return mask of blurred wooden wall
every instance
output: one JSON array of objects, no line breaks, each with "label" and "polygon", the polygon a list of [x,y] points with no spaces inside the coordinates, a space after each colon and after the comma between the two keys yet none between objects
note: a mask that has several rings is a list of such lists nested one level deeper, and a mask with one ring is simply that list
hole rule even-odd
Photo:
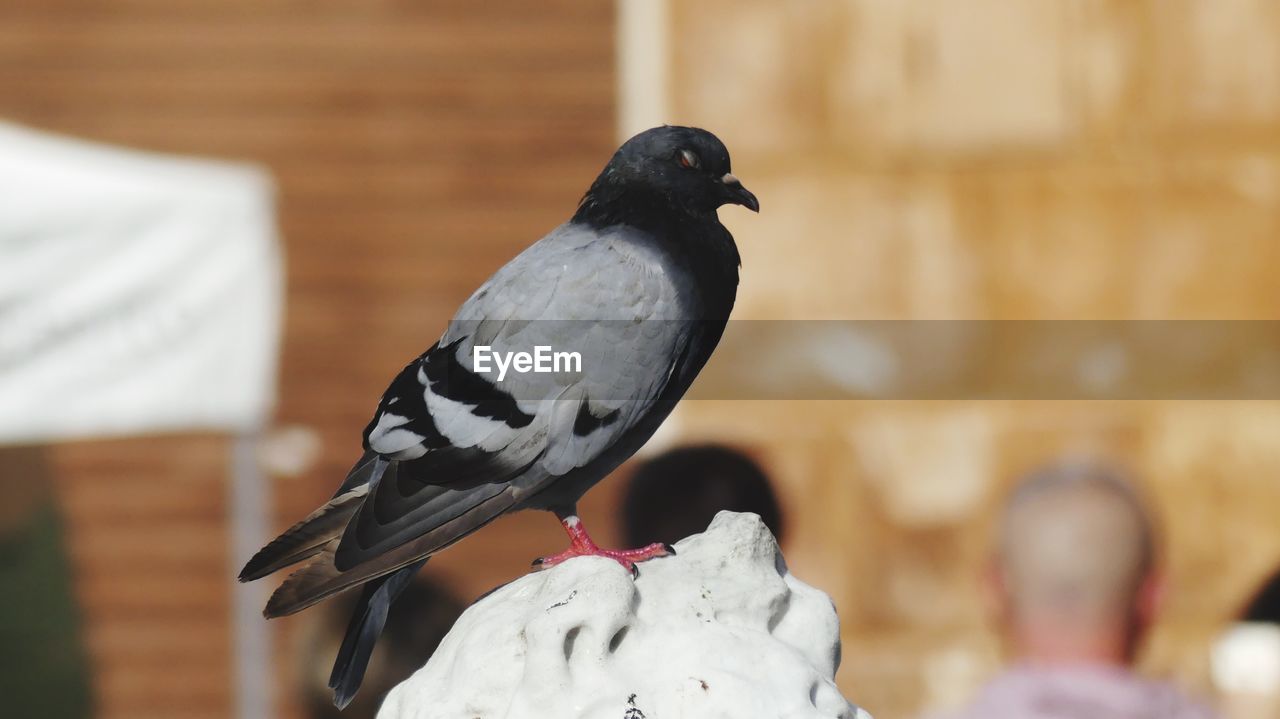
[{"label": "blurred wooden wall", "polygon": [[[761,198],[762,214],[724,212],[744,256],[738,319],[1279,319],[1280,304],[1280,6],[1268,0],[1074,1],[1011,3],[998,0],[673,1],[668,3],[671,120],[714,128],[733,152],[734,172]],[[1275,402],[707,402],[685,403],[676,415],[684,436],[744,442],[760,450],[782,483],[795,530],[787,559],[798,575],[832,593],[840,610],[845,642],[841,687],[879,719],[900,719],[962,701],[1000,664],[999,646],[984,620],[978,585],[989,525],[1007,486],[1018,474],[1066,452],[1110,456],[1139,473],[1162,513],[1167,542],[1168,606],[1144,657],[1144,669],[1207,689],[1207,645],[1280,560],[1280,406]],[[716,357],[717,363],[757,362],[757,356]]]},{"label": "blurred wooden wall", "polygon": [[[497,266],[566,217],[613,148],[613,17],[610,3],[360,0],[114,0],[107,2],[0,0],[0,117],[40,128],[148,150],[247,160],[265,164],[278,181],[280,226],[286,243],[288,291],[279,421],[312,427],[323,441],[321,462],[300,478],[276,481],[278,527],[291,523],[328,496],[359,450],[359,434],[392,374],[433,341],[456,306]],[[245,557],[229,557],[226,529],[227,439],[215,437],[165,437],[62,445],[53,450],[84,610],[100,718],[227,717],[232,709],[228,582]],[[441,564],[466,598],[526,568],[528,560],[559,545],[555,524],[521,520],[503,524]],[[287,619],[278,638],[281,716],[293,715],[289,685],[296,663]],[[547,543],[502,545],[527,526]]]}]

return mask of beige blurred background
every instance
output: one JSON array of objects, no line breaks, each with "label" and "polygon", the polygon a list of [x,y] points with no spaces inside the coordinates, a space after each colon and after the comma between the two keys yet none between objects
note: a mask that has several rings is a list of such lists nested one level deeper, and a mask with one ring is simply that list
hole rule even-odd
[{"label": "beige blurred background", "polygon": [[[1280,5],[1264,0],[1213,2],[895,2],[712,2],[669,2],[663,98],[672,120],[716,128],[734,153],[735,172],[762,198],[762,215],[727,218],[742,248],[744,274],[736,318],[1013,319],[1277,319],[1280,300]],[[999,666],[999,645],[985,624],[978,580],[991,522],[1004,488],[1022,472],[1065,452],[1112,456],[1138,474],[1161,511],[1167,543],[1168,605],[1143,655],[1142,668],[1210,692],[1209,647],[1280,559],[1280,403],[1259,401],[705,402],[686,403],[678,417],[682,434],[758,446],[782,481],[795,529],[788,556],[794,570],[830,591],[841,611],[846,660],[838,679],[846,693],[882,719],[911,716],[919,707],[954,707]]]},{"label": "beige blurred background", "polygon": [[[1053,1],[944,0],[523,2],[275,0],[114,0],[102,3],[0,0],[0,117],[46,129],[144,149],[253,160],[275,174],[289,279],[277,438],[295,455],[318,439],[316,460],[273,477],[275,526],[284,527],[328,495],[358,450],[359,434],[392,372],[429,343],[457,304],[499,264],[565,217],[624,132],[659,122],[695,123],[719,133],[733,153],[735,173],[762,199],[762,215],[725,211],[743,253],[738,319],[1278,319],[1280,255],[1280,6],[1267,0]],[[659,444],[718,439],[749,449],[777,477],[793,532],[787,551],[794,572],[833,596],[844,620],[843,691],[881,719],[957,704],[999,664],[999,646],[984,621],[977,580],[1001,492],[1018,473],[1067,451],[1111,455],[1138,472],[1163,514],[1170,603],[1144,655],[1143,669],[1209,691],[1209,645],[1280,560],[1280,402],[1136,401],[686,402]],[[228,438],[184,436],[62,444],[45,449],[66,525],[100,717],[221,717],[233,712],[230,578],[242,559],[227,552]],[[549,516],[508,518],[438,558],[429,569],[468,599],[517,574],[563,539]],[[277,716],[298,717],[293,694],[297,617],[276,622]],[[610,539],[616,479],[589,494],[583,513]]]}]

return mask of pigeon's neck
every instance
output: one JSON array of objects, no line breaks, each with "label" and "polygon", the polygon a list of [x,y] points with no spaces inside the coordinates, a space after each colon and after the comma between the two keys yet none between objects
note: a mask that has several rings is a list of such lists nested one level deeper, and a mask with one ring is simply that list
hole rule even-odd
[{"label": "pigeon's neck", "polygon": [[621,225],[642,230],[662,239],[689,249],[701,249],[709,252],[719,260],[731,262],[735,268],[741,262],[732,237],[721,224],[716,211],[700,211],[689,208],[677,198],[642,184],[620,180],[612,173],[606,172],[597,178],[580,203],[572,221],[599,230]]},{"label": "pigeon's neck", "polygon": [[592,186],[581,202],[572,222],[600,231],[621,226],[639,230],[655,238],[672,256],[687,264],[699,279],[707,310],[713,316],[727,318],[736,294],[740,256],[732,235],[719,221],[716,212],[697,213],[680,206],[670,197],[643,187],[628,186],[611,182],[603,175]]},{"label": "pigeon's neck", "polygon": [[645,186],[620,180],[614,173],[607,171],[597,178],[582,200],[573,220],[599,230],[612,226],[625,225],[655,233],[670,234],[673,229],[689,224],[696,224],[700,218],[694,213],[681,206],[669,195]]}]

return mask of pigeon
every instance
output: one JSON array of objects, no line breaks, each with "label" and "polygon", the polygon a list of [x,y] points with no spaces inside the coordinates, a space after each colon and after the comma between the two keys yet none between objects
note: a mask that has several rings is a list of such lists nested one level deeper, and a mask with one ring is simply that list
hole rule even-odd
[{"label": "pigeon", "polygon": [[[343,590],[360,587],[362,593],[335,661],[329,684],[337,706],[345,707],[356,693],[391,603],[431,556],[505,514],[529,508],[551,511],[571,540],[567,550],[533,562],[540,570],[584,554],[609,557],[635,573],[635,563],[674,552],[662,543],[629,550],[602,550],[591,538],[575,510],[578,498],[637,451],[651,437],[680,400],[717,345],[736,299],[740,258],[734,239],[717,217],[720,206],[736,203],[758,213],[758,201],[731,172],[728,150],[713,133],[693,127],[662,126],[639,133],[621,145],[582,198],[573,216],[503,266],[465,301],[438,341],[395,375],[363,433],[363,453],[331,499],[262,548],[241,570],[239,581],[252,581],[304,561],[271,596],[263,613],[268,619],[293,614]],[[538,348],[563,354],[566,362],[547,371],[529,371]]]}]

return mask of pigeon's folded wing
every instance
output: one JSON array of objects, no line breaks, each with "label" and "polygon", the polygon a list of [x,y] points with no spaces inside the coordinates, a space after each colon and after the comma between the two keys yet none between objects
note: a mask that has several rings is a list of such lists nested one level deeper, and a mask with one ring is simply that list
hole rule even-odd
[{"label": "pigeon's folded wing", "polygon": [[[398,473],[375,486],[346,531],[336,553],[336,564],[345,571],[379,555],[433,553],[453,537],[427,537],[435,528],[467,511],[466,505],[481,504],[502,495],[515,505],[569,472],[596,459],[653,411],[688,351],[695,320],[689,317],[691,287],[664,268],[657,247],[620,234],[599,234],[566,225],[506,265],[465,303],[438,344],[403,371],[388,391],[365,436],[368,449],[399,462]],[[536,354],[540,348],[579,356],[547,371],[520,371],[510,366],[500,381],[497,362],[477,368],[477,347],[493,358],[521,352]]]}]

